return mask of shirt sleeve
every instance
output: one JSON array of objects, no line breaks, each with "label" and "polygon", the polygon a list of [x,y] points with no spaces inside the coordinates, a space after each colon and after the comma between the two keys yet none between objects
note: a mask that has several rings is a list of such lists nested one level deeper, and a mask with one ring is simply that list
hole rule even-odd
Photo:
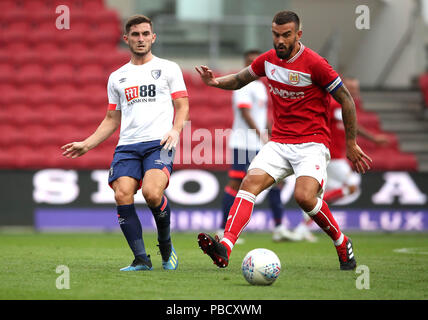
[{"label": "shirt sleeve", "polygon": [[179,66],[175,63],[171,63],[170,69],[169,70],[168,83],[170,88],[170,92],[172,100],[185,97],[188,97],[188,95],[182,72]]},{"label": "shirt sleeve", "polygon": [[332,94],[340,87],[343,85],[342,81],[340,77],[337,72],[333,69],[326,59],[322,58],[317,61],[312,67],[312,75],[314,82],[324,88],[328,93]]},{"label": "shirt sleeve", "polygon": [[266,57],[269,52],[266,52],[255,59],[252,63],[249,68],[250,73],[255,76],[260,77],[266,76],[265,75],[265,63]]},{"label": "shirt sleeve", "polygon": [[108,110],[120,110],[120,100],[119,95],[117,91],[114,86],[114,81],[113,83],[112,75],[110,75],[108,82],[107,88],[108,100],[109,104],[108,106]]}]

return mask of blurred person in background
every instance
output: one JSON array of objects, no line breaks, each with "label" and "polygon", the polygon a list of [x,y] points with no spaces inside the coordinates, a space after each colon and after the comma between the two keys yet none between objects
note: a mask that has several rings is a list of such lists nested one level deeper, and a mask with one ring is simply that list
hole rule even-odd
[{"label": "blurred person in background", "polygon": [[[244,177],[252,160],[261,147],[268,142],[268,94],[264,84],[260,79],[252,82],[240,89],[233,92],[232,99],[232,105],[234,113],[234,120],[231,134],[229,138],[229,146],[233,152],[233,163],[228,173],[229,179],[228,183],[224,190],[222,202],[223,218],[221,228],[216,234],[222,240],[230,209]],[[274,186],[269,189],[268,198],[274,221],[274,228],[272,236],[273,241],[281,241],[288,240],[293,241],[297,240],[295,235],[282,224],[283,207],[280,196],[280,187]],[[244,64],[247,68],[262,52],[255,49],[244,52]],[[239,238],[237,243],[243,243],[243,239]]]},{"label": "blurred person in background", "polygon": [[98,145],[112,135],[120,125],[120,136],[110,169],[108,182],[114,191],[119,225],[134,255],[134,261],[120,271],[129,271],[152,270],[152,263],[144,244],[141,225],[134,204],[134,195],[141,187],[144,198],[154,217],[158,234],[158,245],[162,260],[162,269],[175,270],[178,265],[178,258],[171,241],[170,228],[170,207],[164,191],[168,185],[173,164],[174,150],[185,122],[188,118],[189,112],[188,96],[180,67],[174,62],[153,56],[151,49],[156,39],[151,19],[143,15],[136,15],[129,18],[125,25],[125,33],[123,37],[131,53],[131,61],[110,74],[107,87],[109,104],[106,116],[94,133],[83,141],[68,143],[62,147],[64,156],[74,158],[81,156]]}]

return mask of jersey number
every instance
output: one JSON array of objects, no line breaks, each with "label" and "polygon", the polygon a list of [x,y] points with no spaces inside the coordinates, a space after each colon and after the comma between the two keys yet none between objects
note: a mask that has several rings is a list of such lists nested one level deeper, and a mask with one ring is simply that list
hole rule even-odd
[{"label": "jersey number", "polygon": [[141,85],[140,88],[140,97],[147,97],[147,96],[151,97],[155,97],[156,95],[156,86],[153,84],[149,84],[151,85]]}]

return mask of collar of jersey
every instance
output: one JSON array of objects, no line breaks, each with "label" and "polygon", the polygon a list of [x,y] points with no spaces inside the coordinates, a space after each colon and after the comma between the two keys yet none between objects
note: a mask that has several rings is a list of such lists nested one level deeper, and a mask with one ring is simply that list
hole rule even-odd
[{"label": "collar of jersey", "polygon": [[291,63],[293,62],[301,55],[304,50],[305,46],[299,41],[300,47],[299,51],[291,58],[290,59],[285,62],[287,63]]}]

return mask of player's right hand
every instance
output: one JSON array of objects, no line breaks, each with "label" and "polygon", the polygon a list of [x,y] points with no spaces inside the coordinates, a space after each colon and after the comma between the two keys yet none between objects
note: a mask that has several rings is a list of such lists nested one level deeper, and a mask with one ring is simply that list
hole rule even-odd
[{"label": "player's right hand", "polygon": [[202,81],[207,85],[212,86],[217,86],[219,83],[216,79],[212,71],[206,66],[200,66],[200,70],[198,67],[195,67],[196,71],[198,72],[201,77]]},{"label": "player's right hand", "polygon": [[66,150],[61,154],[64,156],[69,158],[73,158],[73,159],[83,155],[87,152],[89,151],[89,149],[85,144],[84,142],[73,142],[65,145],[61,147],[62,150]]}]

